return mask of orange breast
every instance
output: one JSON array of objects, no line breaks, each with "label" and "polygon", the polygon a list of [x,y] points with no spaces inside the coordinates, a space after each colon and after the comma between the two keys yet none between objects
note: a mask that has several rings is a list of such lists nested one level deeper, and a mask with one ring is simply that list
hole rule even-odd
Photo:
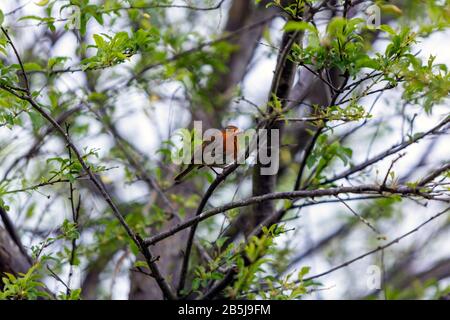
[{"label": "orange breast", "polygon": [[223,145],[225,152],[226,155],[232,155],[233,159],[236,160],[237,158],[237,136],[234,134],[232,134],[224,132],[223,135]]}]

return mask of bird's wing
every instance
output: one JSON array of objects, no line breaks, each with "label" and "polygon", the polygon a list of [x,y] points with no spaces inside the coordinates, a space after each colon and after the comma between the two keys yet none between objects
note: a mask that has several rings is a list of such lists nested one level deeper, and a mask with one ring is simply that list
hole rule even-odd
[{"label": "bird's wing", "polygon": [[213,144],[218,143],[214,140],[206,140],[208,141],[203,141],[201,146],[200,146],[195,149],[191,159],[191,163],[194,163],[194,159],[200,159],[203,163],[203,151],[206,147],[211,145],[211,146],[214,150],[215,146],[211,144]]}]

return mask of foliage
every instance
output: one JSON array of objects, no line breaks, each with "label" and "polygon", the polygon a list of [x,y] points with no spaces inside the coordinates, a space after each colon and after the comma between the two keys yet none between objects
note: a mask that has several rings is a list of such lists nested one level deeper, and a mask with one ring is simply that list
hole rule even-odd
[{"label": "foliage", "polygon": [[26,274],[20,273],[18,277],[14,276],[15,275],[9,273],[5,273],[6,277],[3,277],[2,280],[4,285],[3,289],[0,293],[0,300],[8,299],[11,300],[34,300],[40,298],[51,298],[48,294],[40,289],[45,285],[37,280],[41,278],[36,272],[38,265],[34,265],[28,270]]},{"label": "foliage", "polygon": [[[116,279],[125,276],[137,291],[162,292],[166,298],[202,298],[213,292],[216,297],[236,299],[301,299],[324,287],[310,278],[319,272],[301,261],[291,265],[297,254],[324,251],[324,262],[347,261],[354,256],[353,247],[335,249],[335,240],[344,243],[356,228],[376,252],[406,220],[411,206],[436,208],[448,194],[449,169],[424,155],[406,178],[399,161],[410,145],[441,137],[448,129],[448,104],[450,77],[447,64],[439,62],[439,51],[427,56],[420,53],[424,42],[434,35],[448,32],[450,17],[449,1],[408,1],[398,6],[386,1],[368,1],[379,9],[383,23],[375,27],[367,22],[366,2],[303,0],[281,1],[251,1],[254,7],[238,14],[222,14],[227,7],[216,1],[126,0],[39,0],[17,8],[0,9],[0,175],[0,207],[13,222],[24,244],[16,243],[33,264],[26,273],[3,272],[0,299],[82,299],[86,293],[80,288],[73,288],[72,277],[76,269],[87,282],[89,272],[97,272],[96,297],[114,297]],[[174,185],[173,177],[179,169],[172,163],[183,156],[178,140],[183,131],[194,146],[203,144],[201,134],[193,129],[192,120],[203,120],[204,129],[238,123],[247,128],[281,128],[280,170],[275,178],[262,177],[252,161],[219,174],[206,168],[193,171],[184,184]],[[316,245],[290,236],[294,227],[308,231],[309,223],[303,214],[321,213],[320,202],[343,204],[353,215],[343,215],[332,207],[335,217],[326,223],[340,223],[337,232]],[[405,288],[394,282],[384,288],[389,299],[443,297],[449,292],[439,281],[429,280]],[[261,71],[266,61],[275,67],[270,91],[265,93]],[[253,196],[277,195],[279,191],[302,192],[311,196],[286,196],[240,204]],[[371,222],[384,231],[375,238],[364,233]],[[271,22],[276,14],[286,21],[282,28]],[[230,206],[205,218],[201,215],[233,202]],[[431,119],[441,121],[433,129],[422,130]],[[46,283],[58,283],[58,292],[49,293]],[[169,296],[163,286],[166,279],[175,297]],[[153,273],[162,264],[163,281]],[[151,241],[167,232],[171,235],[152,244]],[[141,290],[143,285],[158,286],[157,290]],[[395,271],[395,264],[390,261],[385,265]],[[378,102],[385,99],[382,111]],[[232,7],[240,0],[229,1]]]}]

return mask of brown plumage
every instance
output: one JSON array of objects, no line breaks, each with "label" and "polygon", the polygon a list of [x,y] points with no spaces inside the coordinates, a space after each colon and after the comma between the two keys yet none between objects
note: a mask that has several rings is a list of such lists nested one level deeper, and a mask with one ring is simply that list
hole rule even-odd
[{"label": "brown plumage", "polygon": [[[239,129],[235,126],[230,125],[221,130],[223,140],[222,144],[225,154],[223,154],[224,162],[226,162],[227,155],[232,154],[233,161],[236,161],[238,153],[237,136]],[[222,168],[227,165],[227,163],[221,164],[214,164],[210,165],[206,164],[194,164],[194,154],[191,159],[191,163],[174,178],[176,184],[181,183],[184,177],[186,177],[192,170],[201,168],[205,166],[212,168],[216,167],[218,168]],[[214,139],[207,141],[202,142],[202,153],[206,147],[212,143],[214,143]],[[203,162],[203,156],[202,159]]]}]

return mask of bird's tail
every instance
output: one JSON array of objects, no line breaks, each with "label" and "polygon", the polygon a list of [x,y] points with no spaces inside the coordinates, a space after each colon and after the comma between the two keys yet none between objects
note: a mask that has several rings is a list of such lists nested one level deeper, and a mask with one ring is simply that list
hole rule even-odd
[{"label": "bird's tail", "polygon": [[187,168],[182,171],[177,175],[174,178],[175,184],[178,184],[182,182],[183,178],[187,176],[196,166],[193,164],[189,164]]}]

